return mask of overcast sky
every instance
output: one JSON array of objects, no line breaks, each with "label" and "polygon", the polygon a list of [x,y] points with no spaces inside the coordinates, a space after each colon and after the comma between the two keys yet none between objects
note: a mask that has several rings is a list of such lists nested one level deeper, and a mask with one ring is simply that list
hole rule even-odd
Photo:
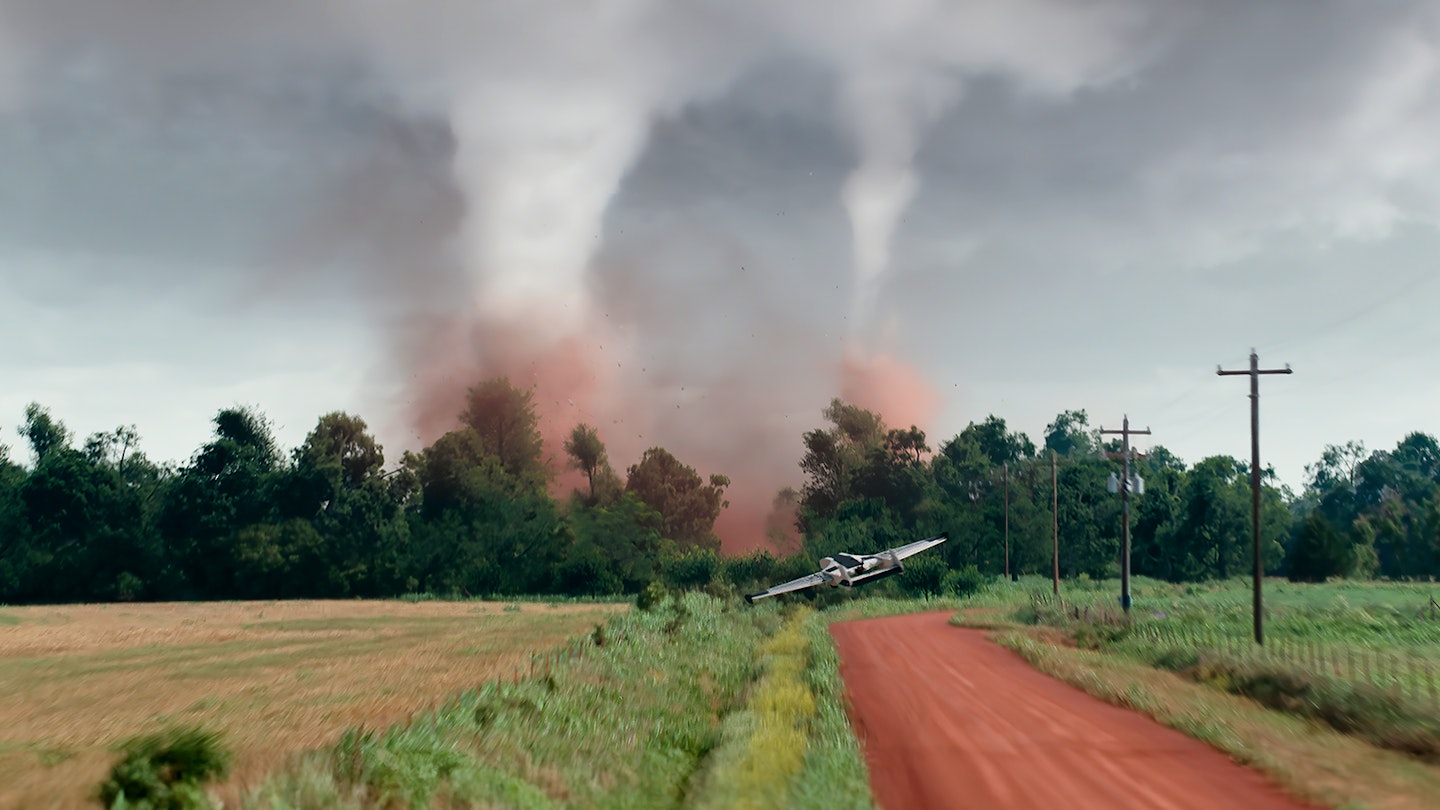
[{"label": "overcast sky", "polygon": [[1082,408],[1108,429],[1126,415],[1186,461],[1249,453],[1246,379],[1215,377],[1216,364],[1242,369],[1253,346],[1267,368],[1292,363],[1295,375],[1262,380],[1263,454],[1294,488],[1325,445],[1354,439],[1385,449],[1413,430],[1440,434],[1440,272],[1440,6],[1432,2],[1128,2],[1124,0],[848,0],[617,0],[611,3],[410,2],[202,3],[0,0],[0,442],[15,446],[25,403],[39,400],[79,434],[135,423],[152,458],[183,461],[209,436],[213,413],[235,403],[260,407],[292,448],[326,410],[356,411],[378,431],[391,461],[451,425],[462,388],[493,372],[535,385],[553,436],[583,418],[599,424],[619,468],[658,443],[703,470],[755,480],[745,499],[799,479],[800,436],[842,392],[902,423],[919,419],[935,444],[994,412],[1037,441],[1058,411]]}]

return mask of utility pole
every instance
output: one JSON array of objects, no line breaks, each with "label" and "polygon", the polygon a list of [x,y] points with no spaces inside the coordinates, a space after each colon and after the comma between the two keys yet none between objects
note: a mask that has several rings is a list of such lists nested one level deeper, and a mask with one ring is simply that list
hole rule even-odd
[{"label": "utility pole", "polygon": [[1271,374],[1293,374],[1289,363],[1282,369],[1260,369],[1256,351],[1252,347],[1249,369],[1244,371],[1227,371],[1217,365],[1217,376],[1249,375],[1250,379],[1252,459],[1251,468],[1253,540],[1254,571],[1253,578],[1253,610],[1254,638],[1257,645],[1263,645],[1263,607],[1262,592],[1263,568],[1261,548],[1260,509],[1261,476],[1259,442],[1259,376]]},{"label": "utility pole", "polygon": [[[1129,440],[1131,435],[1151,435],[1149,427],[1143,430],[1133,430],[1129,429],[1128,414],[1123,419],[1122,430],[1100,430],[1101,434],[1122,434],[1122,450],[1120,454],[1122,461],[1122,477],[1119,483],[1119,488],[1122,499],[1122,540],[1121,563],[1122,586],[1121,605],[1128,616],[1132,602],[1130,591],[1131,551],[1130,546],[1128,497],[1130,486],[1130,445]],[[1107,456],[1113,457],[1113,454],[1107,453]]]},{"label": "utility pole", "polygon": [[1009,482],[1008,461],[1003,465],[1004,485],[1005,517],[1004,522],[1005,579],[1010,581],[1010,556],[1009,533]]},{"label": "utility pole", "polygon": [[1052,449],[1051,456],[1052,488],[1052,570],[1054,595],[1058,597],[1059,589],[1058,529],[1058,496],[1057,473],[1057,453]]}]

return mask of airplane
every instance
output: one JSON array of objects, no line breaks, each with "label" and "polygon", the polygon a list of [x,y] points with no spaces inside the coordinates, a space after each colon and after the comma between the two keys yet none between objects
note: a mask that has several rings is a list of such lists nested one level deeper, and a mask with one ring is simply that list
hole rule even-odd
[{"label": "airplane", "polygon": [[747,602],[752,603],[756,600],[827,584],[833,587],[843,586],[852,587],[858,583],[879,579],[902,573],[904,569],[903,560],[913,555],[943,543],[949,538],[947,533],[874,554],[856,555],[842,553],[820,559],[820,571],[767,589],[762,592],[744,596]]}]

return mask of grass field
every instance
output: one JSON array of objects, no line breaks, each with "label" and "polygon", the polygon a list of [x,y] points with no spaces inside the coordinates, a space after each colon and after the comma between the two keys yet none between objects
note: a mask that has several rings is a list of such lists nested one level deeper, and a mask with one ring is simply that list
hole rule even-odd
[{"label": "grass field", "polygon": [[[1315,584],[1270,580],[1265,584],[1265,647],[1254,646],[1251,581],[1246,579],[1184,585],[1137,578],[1132,588],[1136,605],[1129,620],[1132,631],[1115,640],[1116,649],[1140,656],[1165,648],[1204,652],[1208,657],[1264,661],[1398,693],[1412,701],[1440,705],[1440,611],[1430,607],[1431,595],[1440,595],[1440,586],[1430,583],[1341,582]],[[1033,580],[992,597],[1028,600],[1046,623],[1077,627],[1084,624],[1118,626],[1116,583],[1066,583],[1062,603],[1048,598],[1049,584]]]},{"label": "grass field", "polygon": [[609,808],[871,808],[864,762],[843,714],[835,655],[819,613],[772,603],[753,606],[692,592],[612,619],[603,630],[542,666],[533,677],[492,682],[458,696],[444,706],[382,731],[347,735],[339,743],[284,768],[244,802],[250,810],[304,807],[322,810],[404,807]]},{"label": "grass field", "polygon": [[237,759],[232,781],[220,793],[231,800],[296,753],[332,744],[343,731],[357,726],[384,727],[482,683],[528,669],[533,655],[585,634],[627,606],[586,604],[362,601],[135,604],[0,608],[0,791],[0,808],[75,808],[96,806],[91,796],[114,758],[112,749],[120,740],[175,724],[197,724],[221,732]]}]

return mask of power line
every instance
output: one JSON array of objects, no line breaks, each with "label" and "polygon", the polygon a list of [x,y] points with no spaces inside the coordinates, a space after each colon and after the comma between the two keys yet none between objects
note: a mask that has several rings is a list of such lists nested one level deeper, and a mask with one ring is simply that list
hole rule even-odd
[{"label": "power line", "polygon": [[1266,345],[1269,350],[1293,347],[1297,344],[1309,342],[1320,336],[1334,337],[1333,333],[1370,315],[1409,295],[1416,290],[1437,280],[1437,274],[1426,272],[1363,306],[1308,332],[1308,334],[1292,336]]}]

